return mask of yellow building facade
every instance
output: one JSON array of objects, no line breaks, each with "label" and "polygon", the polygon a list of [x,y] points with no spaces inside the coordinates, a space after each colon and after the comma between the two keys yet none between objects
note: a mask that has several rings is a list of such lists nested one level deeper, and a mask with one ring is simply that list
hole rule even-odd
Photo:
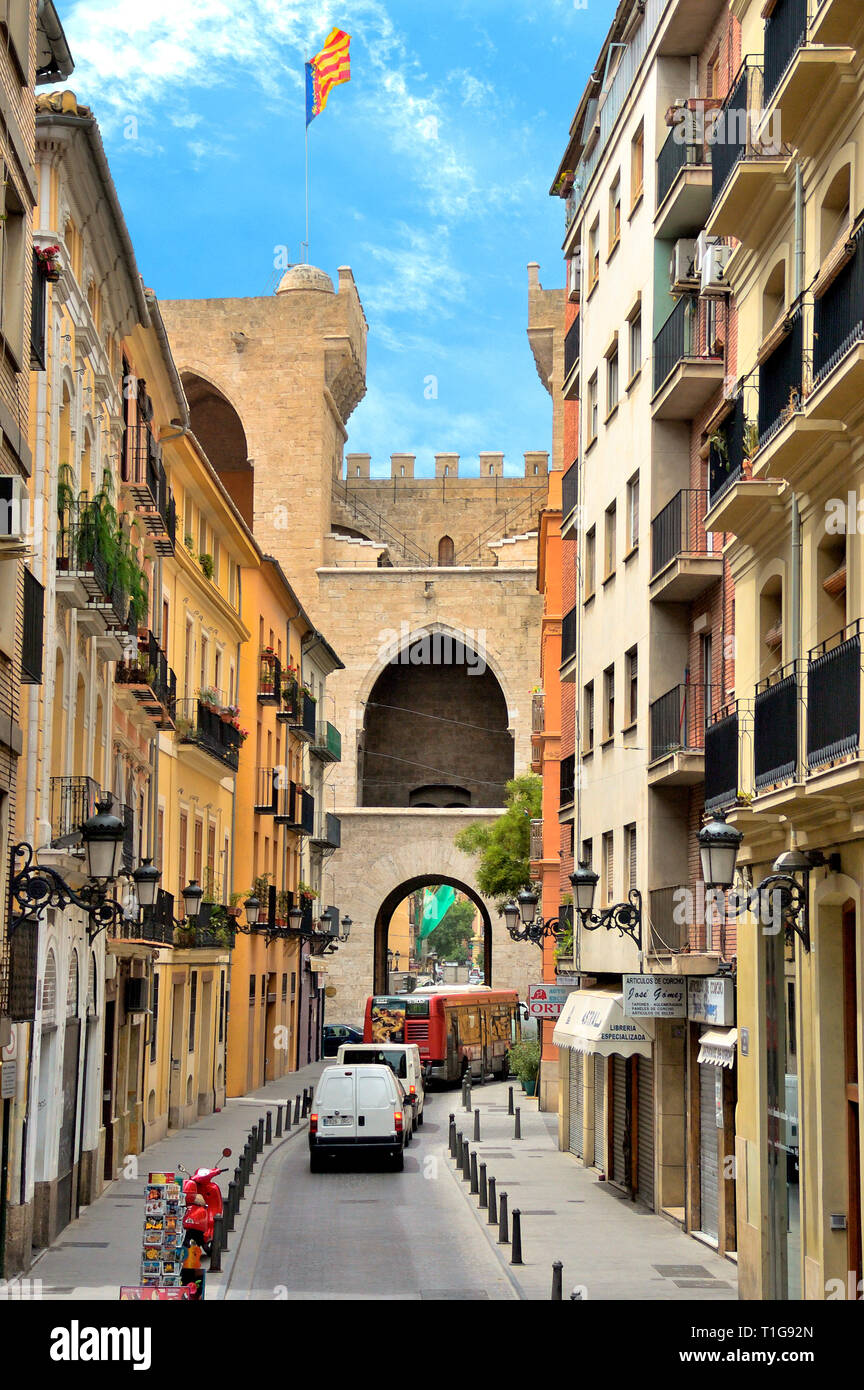
[{"label": "yellow building facade", "polygon": [[727,137],[714,151],[713,203],[706,230],[735,246],[726,272],[738,305],[738,381],[727,393],[726,418],[713,434],[707,529],[731,534],[728,547],[735,583],[735,702],[706,737],[706,780],[717,793],[706,809],[722,810],[743,835],[738,857],[742,886],[760,884],[780,855],[793,850],[806,907],[787,931],[777,905],[761,921],[743,916],[738,931],[738,1097],[734,1162],[737,1184],[740,1292],[747,1299],[862,1297],[862,1127],[858,1087],[864,1061],[864,832],[860,727],[864,572],[861,541],[864,477],[864,14],[854,0],[778,0],[767,14],[760,0],[733,0],[746,58],[720,115]]}]

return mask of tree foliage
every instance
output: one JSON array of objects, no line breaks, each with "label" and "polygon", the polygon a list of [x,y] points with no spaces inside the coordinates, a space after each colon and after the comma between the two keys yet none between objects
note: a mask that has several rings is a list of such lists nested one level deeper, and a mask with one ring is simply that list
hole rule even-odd
[{"label": "tree foliage", "polygon": [[542,778],[529,772],[506,783],[505,813],[492,823],[473,823],[458,833],[455,839],[457,848],[468,854],[478,857],[477,884],[484,896],[493,900],[500,911],[503,905],[529,884],[530,821],[540,817],[542,806]]},{"label": "tree foliage", "polygon": [[470,900],[457,898],[448,909],[437,926],[429,935],[428,940],[430,949],[435,952],[440,961],[448,960],[462,963],[468,960],[470,955],[465,944],[472,939],[472,928],[477,908]]}]

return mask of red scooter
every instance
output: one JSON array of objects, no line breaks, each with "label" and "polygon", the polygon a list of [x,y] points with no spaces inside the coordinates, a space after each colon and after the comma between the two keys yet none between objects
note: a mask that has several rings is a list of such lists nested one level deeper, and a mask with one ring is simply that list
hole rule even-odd
[{"label": "red scooter", "polygon": [[[216,1179],[221,1173],[228,1172],[227,1168],[200,1168],[191,1174],[178,1162],[177,1171],[186,1175],[183,1185],[186,1202],[186,1214],[183,1222],[186,1233],[183,1246],[193,1243],[202,1245],[205,1253],[210,1253],[215,1217],[223,1213],[223,1197]],[[222,1157],[227,1158],[233,1153],[228,1147],[222,1150]],[[196,1197],[203,1197],[203,1204],[195,1201]]]}]

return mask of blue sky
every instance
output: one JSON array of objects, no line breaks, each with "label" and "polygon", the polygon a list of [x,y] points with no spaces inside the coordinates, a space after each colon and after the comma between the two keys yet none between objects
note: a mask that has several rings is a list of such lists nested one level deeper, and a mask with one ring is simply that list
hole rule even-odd
[{"label": "blue sky", "polygon": [[[614,0],[589,0],[587,10],[568,0],[356,0],[285,3],[268,0],[61,0],[58,8],[77,67],[68,84],[97,116],[145,282],[162,298],[258,295],[274,289],[274,248],[287,246],[290,261],[299,260],[304,232],[304,56],[316,52],[332,26],[351,32],[352,81],[332,91],[327,108],[311,125],[311,261],[334,276],[338,264],[351,264],[370,326],[366,397],[350,419],[348,450],[372,453],[374,472],[388,474],[390,452],[415,452],[418,474],[432,473],[434,452],[459,451],[469,474],[480,450],[505,451],[507,472],[520,473],[523,451],[551,446],[551,404],[537,377],[526,336],[528,261],[538,260],[544,286],[562,285],[563,203],[547,196],[584,83],[615,10]],[[437,379],[437,399],[425,387],[430,375]]]}]

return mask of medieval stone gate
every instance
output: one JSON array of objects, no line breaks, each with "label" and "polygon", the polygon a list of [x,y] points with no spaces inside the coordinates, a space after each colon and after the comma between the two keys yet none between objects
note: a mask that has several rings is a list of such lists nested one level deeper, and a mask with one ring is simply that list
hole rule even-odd
[{"label": "medieval stone gate", "polygon": [[189,402],[191,427],[265,552],[279,560],[307,611],[345,666],[328,678],[326,717],[342,732],[342,757],[327,786],[341,821],[341,848],[323,866],[322,898],[353,918],[350,940],[326,959],[329,1018],[357,1022],[387,953],[380,906],[402,886],[423,877],[469,890],[490,916],[492,983],[524,991],[541,964],[536,946],[513,944],[492,904],[483,902],[475,881],[475,861],[456,850],[453,837],[466,823],[500,816],[505,780],[530,768],[530,694],[538,679],[541,602],[536,586],[536,518],[545,501],[547,454],[525,454],[524,477],[504,477],[502,454],[481,454],[479,476],[460,478],[457,454],[436,455],[436,478],[415,478],[413,456],[392,454],[390,480],[370,478],[369,455],[343,455],[347,419],[365,391],[366,322],[351,271],[340,267],[337,294],[328,276],[311,266],[289,269],[274,296],[232,300],[178,301],[161,306]]}]

